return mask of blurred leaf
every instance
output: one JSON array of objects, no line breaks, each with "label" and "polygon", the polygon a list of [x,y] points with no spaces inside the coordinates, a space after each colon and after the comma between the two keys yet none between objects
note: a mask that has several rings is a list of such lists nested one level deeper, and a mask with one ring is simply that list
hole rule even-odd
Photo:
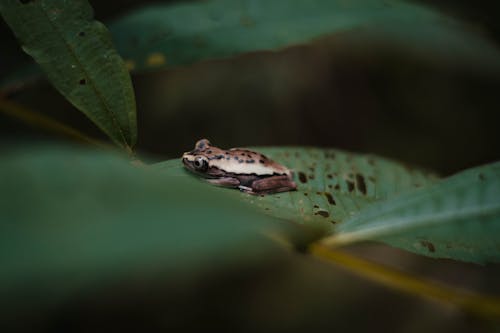
[{"label": "blurred leaf", "polygon": [[[108,24],[116,46],[130,70],[137,71],[193,64],[203,60],[225,58],[253,51],[276,50],[317,40],[322,37],[349,33],[346,39],[351,42],[343,46],[350,49],[355,45],[369,45],[376,51],[391,45],[402,47],[432,61],[440,60],[444,66],[452,64],[468,68],[474,67],[489,72],[493,71],[500,72],[500,51],[494,43],[461,22],[438,11],[409,1],[364,0],[358,1],[330,0],[238,0],[213,0],[182,3],[155,4],[134,11],[127,15]],[[18,72],[11,75],[0,84],[2,90],[15,87],[27,77],[27,73]]]},{"label": "blurred leaf", "polygon": [[[333,232],[335,225],[344,221],[373,203],[393,197],[400,193],[433,183],[437,177],[420,170],[410,168],[400,163],[384,158],[372,155],[351,153],[333,149],[299,148],[283,148],[255,147],[254,150],[261,152],[276,161],[294,170],[294,180],[298,186],[298,191],[262,196],[255,196],[232,190],[222,189],[242,198],[269,215],[309,225],[314,225]],[[166,174],[182,176],[186,174],[179,160],[171,160],[155,165]]]},{"label": "blurred leaf", "polygon": [[252,51],[282,49],[293,45],[307,43],[324,36],[353,31],[352,39],[362,38],[361,43],[371,43],[375,40],[387,40],[407,47],[413,45],[420,54],[433,55],[445,54],[445,58],[465,57],[468,66],[478,60],[484,65],[489,64],[500,70],[500,51],[495,45],[478,34],[467,31],[464,25],[438,11],[407,1],[362,0],[358,1],[328,0],[269,0],[213,0],[184,3],[152,5],[136,11],[108,25],[121,55],[128,60],[131,68],[138,70],[157,67],[187,65],[203,60],[229,57]]},{"label": "blurred leaf", "polygon": [[0,306],[14,313],[17,307],[30,306],[35,302],[47,305],[58,304],[75,291],[92,289],[123,278],[151,274],[164,274],[164,282],[190,279],[203,272],[211,272],[227,266],[257,264],[271,258],[270,249],[277,248],[263,236],[263,232],[277,232],[292,225],[283,223],[275,223],[264,215],[256,213],[231,196],[201,184],[192,177],[179,178],[174,175],[161,174],[150,169],[132,167],[127,160],[109,154],[65,149],[39,149],[22,152],[2,154],[0,165],[0,236]]},{"label": "blurred leaf", "polygon": [[500,261],[500,162],[467,170],[445,179],[434,185],[405,194],[369,207],[344,223],[338,229],[339,234],[325,240],[325,244],[340,245],[365,240],[376,240],[423,255],[439,258],[446,258],[479,263]]},{"label": "blurred leaf", "polygon": [[92,9],[86,0],[46,0],[32,1],[0,0],[0,13],[13,31],[25,50],[42,68],[53,85],[72,103],[85,114],[117,144],[129,148],[135,144],[137,131],[134,94],[130,78],[122,60],[115,50],[106,27],[93,19]]}]

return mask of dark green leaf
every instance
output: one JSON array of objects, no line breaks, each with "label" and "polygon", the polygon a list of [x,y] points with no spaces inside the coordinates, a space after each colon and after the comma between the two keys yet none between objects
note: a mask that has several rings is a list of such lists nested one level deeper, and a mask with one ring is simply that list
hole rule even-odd
[{"label": "dark green leaf", "polygon": [[365,240],[378,240],[414,252],[432,257],[453,259],[479,263],[500,261],[500,162],[471,169],[445,179],[434,185],[399,196],[368,208],[347,221],[338,228],[339,234],[331,238],[327,243],[339,245]]},{"label": "dark green leaf", "polygon": [[135,99],[129,75],[120,57],[115,50],[106,27],[93,19],[92,9],[86,0],[44,0],[32,1],[0,0],[0,12],[21,43],[23,48],[42,68],[53,85],[72,103],[113,139],[114,142],[125,147],[131,147],[135,144],[137,132],[135,106]]},{"label": "dark green leaf", "polygon": [[199,183],[196,179],[158,173],[148,168],[134,167],[121,158],[100,153],[62,149],[47,149],[17,153],[3,153],[0,162],[0,285],[0,304],[14,312],[17,306],[37,302],[45,304],[62,301],[74,291],[98,286],[127,277],[161,273],[170,281],[195,277],[204,271],[211,272],[225,265],[256,264],[272,256],[269,250],[276,247],[263,235],[268,232],[282,230],[291,226],[284,223],[273,223],[271,219],[253,211],[231,196]]},{"label": "dark green leaf", "polygon": [[[356,1],[330,0],[239,0],[213,0],[150,5],[135,11],[113,22],[108,25],[118,50],[131,70],[155,69],[189,64],[209,59],[225,58],[248,52],[267,50],[278,50],[294,45],[307,43],[331,35],[341,36],[336,41],[336,46],[351,50],[359,46],[373,48],[374,52],[387,48],[401,47],[407,52],[412,52],[426,60],[437,61],[444,66],[458,66],[490,72],[500,72],[500,51],[496,45],[473,29],[468,28],[465,24],[431,8],[407,1],[364,0]],[[4,80],[1,85],[4,90],[22,81],[27,77],[25,73],[19,72]]]},{"label": "dark green leaf", "polygon": [[241,0],[213,0],[184,3],[152,5],[136,11],[108,25],[121,55],[129,61],[130,67],[138,70],[168,66],[188,65],[203,60],[229,57],[248,52],[263,50],[276,50],[298,44],[303,44],[327,35],[353,32],[347,37],[361,45],[389,42],[412,49],[423,55],[455,61],[461,59],[464,65],[483,66],[489,70],[493,69],[500,70],[500,52],[495,45],[478,34],[469,31],[458,21],[430,8],[407,1],[362,0],[354,1],[332,0]]}]

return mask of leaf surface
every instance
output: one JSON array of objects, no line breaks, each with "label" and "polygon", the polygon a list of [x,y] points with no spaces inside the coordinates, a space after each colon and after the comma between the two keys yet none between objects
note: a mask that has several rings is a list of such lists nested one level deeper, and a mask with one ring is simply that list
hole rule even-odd
[{"label": "leaf surface", "polygon": [[447,258],[478,263],[493,262],[500,262],[500,162],[498,162],[464,171],[425,188],[419,189],[369,207],[339,226],[338,234],[325,241],[329,244],[342,245],[364,240],[376,240],[423,255],[439,258]]},{"label": "leaf surface", "polygon": [[[407,191],[433,183],[438,178],[428,172],[413,168],[389,159],[373,155],[352,153],[334,149],[305,148],[295,147],[254,147],[250,149],[263,153],[270,158],[294,171],[294,180],[298,186],[297,191],[281,193],[263,196],[257,196],[246,194],[230,189],[221,189],[241,198],[269,215],[303,224],[318,226],[327,230],[333,232],[336,226],[375,202],[382,201]],[[179,159],[160,163],[155,166],[168,174],[188,175]]]}]

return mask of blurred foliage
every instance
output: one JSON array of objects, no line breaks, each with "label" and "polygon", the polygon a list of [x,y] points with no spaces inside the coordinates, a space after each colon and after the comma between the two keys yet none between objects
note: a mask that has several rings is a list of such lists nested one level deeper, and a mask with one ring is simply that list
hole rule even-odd
[{"label": "blurred foliage", "polygon": [[142,167],[132,167],[129,162],[108,152],[98,153],[69,147],[56,149],[27,149],[3,154],[0,166],[0,182],[2,189],[0,203],[2,221],[0,225],[1,263],[0,287],[2,315],[4,320],[19,311],[27,311],[34,305],[41,308],[59,306],[78,290],[88,290],[110,283],[130,274],[141,276],[161,274],[171,282],[194,278],[206,271],[216,271],[225,267],[249,267],[263,261],[272,260],[274,247],[265,236],[266,232],[293,231],[293,226],[273,221],[251,211],[244,205],[224,193],[202,185],[190,177],[181,178],[147,170]]}]

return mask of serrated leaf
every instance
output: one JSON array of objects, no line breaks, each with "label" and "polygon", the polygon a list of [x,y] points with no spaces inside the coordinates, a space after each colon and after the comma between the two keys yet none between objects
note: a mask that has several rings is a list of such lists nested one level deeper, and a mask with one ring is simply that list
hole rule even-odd
[{"label": "serrated leaf", "polygon": [[[253,205],[267,214],[276,217],[322,228],[331,233],[336,226],[373,203],[388,199],[406,191],[431,184],[437,179],[434,175],[385,158],[373,155],[352,153],[334,149],[305,148],[291,147],[253,147],[252,149],[265,154],[272,159],[294,170],[294,180],[298,186],[298,191],[262,196],[256,196],[240,193],[234,190],[220,189],[227,191]],[[184,171],[180,160],[172,160],[157,164],[156,167],[166,173],[180,177],[190,176]]]},{"label": "serrated leaf", "polygon": [[46,0],[32,1],[0,0],[0,12],[21,43],[23,48],[41,67],[53,85],[74,105],[87,116],[117,144],[126,147],[131,147],[135,144],[137,132],[135,102],[134,94],[129,74],[122,60],[114,48],[108,31],[104,25],[94,20],[91,6],[84,0]]},{"label": "serrated leaf", "polygon": [[52,148],[2,154],[0,161],[0,264],[0,305],[4,311],[1,317],[8,311],[15,313],[17,307],[43,306],[63,301],[75,291],[91,290],[107,283],[136,275],[162,274],[164,282],[172,283],[229,266],[256,264],[272,257],[270,249],[275,248],[262,234],[270,230],[281,230],[288,225],[273,223],[271,219],[255,212],[231,196],[201,184],[192,178],[161,174],[150,169],[133,167],[124,159],[108,154],[77,150]]},{"label": "serrated leaf", "polygon": [[445,179],[436,184],[405,194],[370,207],[348,220],[338,228],[339,234],[326,241],[326,243],[340,245],[365,240],[376,240],[423,255],[439,258],[451,258],[457,260],[479,263],[500,261],[500,162],[467,170]]}]

